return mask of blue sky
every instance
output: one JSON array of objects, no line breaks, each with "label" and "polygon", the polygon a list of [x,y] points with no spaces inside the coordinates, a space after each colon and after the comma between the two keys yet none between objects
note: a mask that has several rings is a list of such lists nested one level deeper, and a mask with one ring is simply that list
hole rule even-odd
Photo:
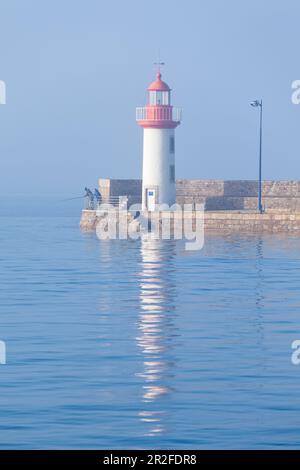
[{"label": "blue sky", "polygon": [[300,179],[299,137],[300,107],[291,103],[291,82],[300,78],[299,55],[299,29],[300,5],[298,1],[226,0],[147,1],[51,0],[2,0],[0,6],[0,79],[7,83],[7,104],[0,107],[1,197],[13,188],[14,194],[28,196],[57,194],[71,197],[81,193],[85,185],[95,186],[98,177],[137,178],[141,175],[142,153],[142,130],[135,124],[135,107],[145,104],[147,87],[154,77],[154,63],[160,50],[165,64],[163,76],[173,90],[173,104],[183,108],[183,123],[176,131],[176,172],[178,178],[255,179],[257,175],[258,111],[248,106],[251,100],[263,97],[265,105],[264,179]]}]

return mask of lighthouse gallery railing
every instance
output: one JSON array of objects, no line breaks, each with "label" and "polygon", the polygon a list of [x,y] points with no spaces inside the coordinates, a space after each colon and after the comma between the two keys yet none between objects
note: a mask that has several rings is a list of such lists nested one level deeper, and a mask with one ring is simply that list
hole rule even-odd
[{"label": "lighthouse gallery railing", "polygon": [[136,110],[136,121],[167,121],[180,122],[181,120],[182,111],[181,108],[173,107],[137,107]]}]

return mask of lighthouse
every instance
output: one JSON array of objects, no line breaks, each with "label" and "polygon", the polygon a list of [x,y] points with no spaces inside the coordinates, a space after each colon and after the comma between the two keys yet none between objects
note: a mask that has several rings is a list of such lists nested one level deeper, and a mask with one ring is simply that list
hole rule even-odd
[{"label": "lighthouse", "polygon": [[165,204],[172,206],[176,201],[175,160],[175,128],[180,124],[181,118],[181,109],[171,106],[171,90],[167,84],[163,81],[159,63],[156,79],[148,88],[148,102],[145,107],[136,108],[136,118],[138,125],[143,128],[143,156],[142,211],[155,211],[158,205]]}]

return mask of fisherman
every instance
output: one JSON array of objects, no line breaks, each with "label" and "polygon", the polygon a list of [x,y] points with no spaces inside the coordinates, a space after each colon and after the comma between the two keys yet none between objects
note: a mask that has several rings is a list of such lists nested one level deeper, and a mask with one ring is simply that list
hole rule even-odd
[{"label": "fisherman", "polygon": [[94,195],[92,191],[89,188],[85,187],[85,193],[84,197],[88,198],[87,199],[87,209],[92,210],[94,209]]},{"label": "fisherman", "polygon": [[96,187],[94,190],[94,195],[97,202],[97,205],[100,206],[102,201],[102,196],[100,192]]}]

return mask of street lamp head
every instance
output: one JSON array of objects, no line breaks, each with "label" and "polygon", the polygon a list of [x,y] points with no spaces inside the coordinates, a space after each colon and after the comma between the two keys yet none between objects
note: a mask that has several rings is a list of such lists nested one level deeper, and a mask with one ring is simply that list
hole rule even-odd
[{"label": "street lamp head", "polygon": [[254,101],[253,101],[249,104],[253,107],[258,107],[262,106],[262,101],[256,100]]}]

